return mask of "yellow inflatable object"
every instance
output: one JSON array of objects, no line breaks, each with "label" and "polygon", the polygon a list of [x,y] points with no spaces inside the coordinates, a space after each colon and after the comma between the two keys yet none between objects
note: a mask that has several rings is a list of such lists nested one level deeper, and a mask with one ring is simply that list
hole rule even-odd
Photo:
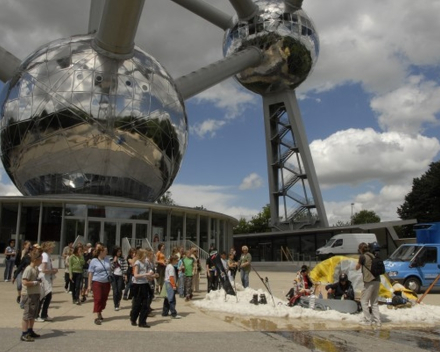
[{"label": "yellow inflatable object", "polygon": [[[356,298],[360,297],[360,294],[363,288],[363,278],[361,270],[362,269],[356,270],[356,265],[358,261],[358,258],[343,256],[334,256],[316,265],[310,273],[310,278],[316,283],[320,282],[323,285],[336,282],[339,280],[339,276],[342,272],[346,273],[353,286]],[[379,294],[382,301],[392,297],[394,291],[398,291],[393,286],[386,275],[381,275],[381,282]],[[398,290],[402,291],[405,297],[411,300],[417,300],[417,296],[413,291],[406,289],[401,285],[400,285]]]}]

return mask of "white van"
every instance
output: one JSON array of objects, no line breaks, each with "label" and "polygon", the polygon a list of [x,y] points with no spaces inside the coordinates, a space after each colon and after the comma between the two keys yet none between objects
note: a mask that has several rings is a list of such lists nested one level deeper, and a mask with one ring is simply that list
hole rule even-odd
[{"label": "white van", "polygon": [[316,256],[321,260],[329,258],[336,255],[358,254],[358,247],[361,242],[369,243],[378,242],[375,233],[344,233],[333,236],[326,244],[326,245],[316,250]]}]

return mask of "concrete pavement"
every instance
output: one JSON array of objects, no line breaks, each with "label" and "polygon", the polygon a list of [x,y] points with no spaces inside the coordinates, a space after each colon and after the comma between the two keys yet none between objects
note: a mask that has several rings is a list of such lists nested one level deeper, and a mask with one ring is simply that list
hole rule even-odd
[{"label": "concrete pavement", "polygon": [[[23,351],[29,348],[36,351],[74,351],[131,350],[146,347],[151,344],[158,351],[166,350],[193,351],[199,349],[205,351],[311,351],[370,351],[375,346],[385,351],[396,350],[400,352],[413,351],[440,350],[439,327],[422,328],[416,327],[397,331],[396,326],[386,323],[380,332],[375,332],[339,322],[328,322],[304,319],[290,320],[283,318],[258,318],[232,315],[198,309],[191,303],[178,298],[177,309],[184,319],[176,320],[160,316],[161,299],[154,300],[152,305],[159,314],[147,320],[152,329],[142,329],[131,326],[128,317],[130,306],[130,301],[122,301],[121,311],[114,311],[111,296],[103,315],[105,319],[101,326],[95,326],[92,312],[93,304],[92,298],[80,306],[72,304],[70,295],[63,291],[63,274],[61,270],[55,281],[53,298],[48,314],[55,319],[51,322],[35,323],[35,329],[43,337],[32,343],[19,342],[22,311],[16,301],[15,284],[0,282],[0,312],[0,351]],[[260,276],[269,278],[274,296],[283,297],[290,287],[294,274],[286,272],[267,272],[261,271]],[[250,286],[255,289],[264,288],[260,279],[252,272],[250,278]],[[440,294],[434,293],[425,298],[424,303],[440,305]],[[194,299],[203,299],[205,294],[206,280],[202,277],[201,284],[202,292],[196,293]],[[412,336],[412,342],[408,343],[408,336]],[[0,274],[3,278],[3,267]]]}]

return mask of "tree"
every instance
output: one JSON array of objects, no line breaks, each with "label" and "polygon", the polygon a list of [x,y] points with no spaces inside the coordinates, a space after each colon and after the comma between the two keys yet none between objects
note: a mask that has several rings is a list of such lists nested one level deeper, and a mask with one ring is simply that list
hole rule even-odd
[{"label": "tree", "polygon": [[271,215],[270,212],[270,206],[271,205],[267,204],[260,213],[253,217],[252,218],[249,222],[249,233],[256,233],[269,232],[271,231],[270,224]]},{"label": "tree", "polygon": [[270,225],[269,227],[271,217],[270,212],[270,206],[271,205],[267,204],[260,213],[255,216],[254,215],[250,221],[248,221],[244,218],[240,218],[239,223],[233,230],[234,235],[235,234],[258,233],[267,232],[271,231]]},{"label": "tree", "polygon": [[333,226],[334,227],[342,227],[349,226],[352,224],[349,222],[344,222],[340,220],[336,222]]},{"label": "tree", "polygon": [[158,204],[169,205],[176,205],[175,201],[172,198],[172,194],[170,191],[166,191],[160,198],[156,200],[157,205]]},{"label": "tree", "polygon": [[372,223],[376,223],[381,221],[380,217],[373,211],[365,210],[361,210],[361,211],[354,214],[351,219],[353,225],[362,224]]},{"label": "tree", "polygon": [[438,161],[430,164],[428,171],[419,178],[414,178],[411,192],[406,195],[404,203],[396,209],[399,216],[402,220],[412,219],[416,219],[420,222],[427,222],[440,221],[440,161]]},{"label": "tree", "polygon": [[248,223],[245,218],[244,219],[243,217],[239,219],[239,221],[238,225],[233,228],[233,234],[244,234],[249,233],[249,227]]}]

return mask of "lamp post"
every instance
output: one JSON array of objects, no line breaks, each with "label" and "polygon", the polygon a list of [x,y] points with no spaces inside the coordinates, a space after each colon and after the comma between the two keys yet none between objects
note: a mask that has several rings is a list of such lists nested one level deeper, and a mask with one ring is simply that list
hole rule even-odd
[{"label": "lamp post", "polygon": [[353,213],[354,203],[351,203],[351,217],[350,220],[351,218],[350,222],[352,226],[353,223]]}]

